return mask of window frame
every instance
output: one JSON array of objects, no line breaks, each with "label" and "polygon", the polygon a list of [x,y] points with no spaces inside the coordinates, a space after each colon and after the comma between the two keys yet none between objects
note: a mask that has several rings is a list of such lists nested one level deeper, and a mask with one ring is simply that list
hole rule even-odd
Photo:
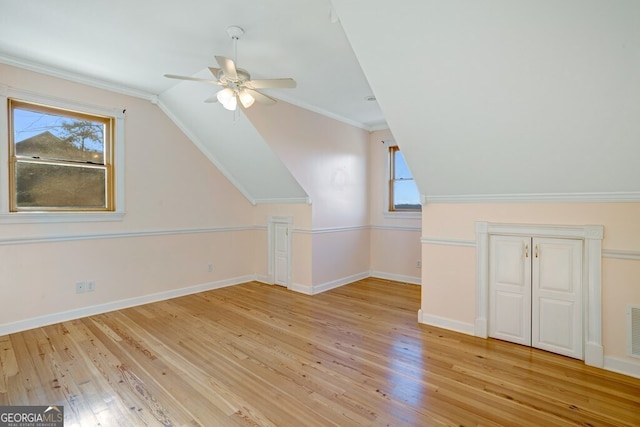
[{"label": "window frame", "polygon": [[415,180],[412,175],[410,179],[405,178],[401,179],[396,179],[395,174],[395,154],[401,151],[399,147],[395,144],[393,144],[388,147],[387,155],[388,159],[387,190],[387,210],[388,214],[393,215],[416,216],[421,215],[422,211],[422,204],[419,199],[420,205],[420,209],[394,209],[394,184],[398,181],[413,181],[415,184]]},{"label": "window frame", "polygon": [[[125,215],[124,178],[124,110],[83,104],[78,102],[36,94],[23,90],[0,86],[0,223],[81,222],[106,221],[121,221]],[[15,195],[14,181],[9,174],[13,173],[14,163],[11,157],[14,149],[13,144],[10,102],[39,106],[48,111],[87,117],[105,117],[111,119],[111,142],[108,154],[105,149],[105,161],[109,156],[110,164],[110,171],[107,185],[111,187],[107,193],[109,210],[104,209],[100,210],[74,209],[63,208],[59,209],[22,209],[12,212],[12,199]]]}]

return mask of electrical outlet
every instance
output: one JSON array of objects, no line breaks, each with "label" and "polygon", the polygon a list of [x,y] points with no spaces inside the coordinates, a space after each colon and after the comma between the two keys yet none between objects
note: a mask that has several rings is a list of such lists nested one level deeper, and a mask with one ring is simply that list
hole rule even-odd
[{"label": "electrical outlet", "polygon": [[95,291],[95,288],[96,284],[94,280],[86,282],[86,292],[91,292]]},{"label": "electrical outlet", "polygon": [[81,281],[80,282],[76,282],[75,289],[76,287],[76,294],[83,293],[86,291],[86,283]]},{"label": "electrical outlet", "polygon": [[417,261],[416,262],[416,268],[421,268],[421,261],[419,260]]},{"label": "electrical outlet", "polygon": [[214,268],[213,264],[212,263],[208,263],[208,272],[213,272]]}]

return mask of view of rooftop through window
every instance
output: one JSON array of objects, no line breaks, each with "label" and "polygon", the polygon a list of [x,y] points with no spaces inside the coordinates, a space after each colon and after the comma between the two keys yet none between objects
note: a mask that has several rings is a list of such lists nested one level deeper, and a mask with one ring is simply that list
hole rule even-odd
[{"label": "view of rooftop through window", "polygon": [[12,210],[109,210],[109,179],[108,138],[110,118],[101,117],[12,100],[11,104],[12,144]]},{"label": "view of rooftop through window", "polygon": [[96,122],[85,119],[77,119],[54,114],[20,108],[14,108],[13,113],[13,128],[14,142],[16,146],[16,154],[27,156],[35,155],[40,157],[44,154],[50,154],[56,158],[80,161],[92,161],[98,163],[103,163],[104,151],[104,139],[105,127],[104,123]]}]

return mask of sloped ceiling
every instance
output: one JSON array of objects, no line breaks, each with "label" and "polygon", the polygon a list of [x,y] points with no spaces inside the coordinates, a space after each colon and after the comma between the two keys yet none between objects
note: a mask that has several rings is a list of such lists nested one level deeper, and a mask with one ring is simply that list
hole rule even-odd
[{"label": "sloped ceiling", "polygon": [[[0,61],[6,63],[153,99],[159,95],[160,105],[252,201],[304,198],[304,192],[256,133],[247,120],[236,120],[202,101],[211,94],[211,88],[164,78],[163,73],[201,75],[217,54],[232,56],[231,42],[225,30],[228,25],[240,25],[246,30],[238,46],[238,62],[256,78],[293,77],[299,82],[295,90],[271,91],[272,96],[366,129],[380,128],[387,122],[427,200],[459,196],[598,193],[640,193],[640,142],[640,3],[636,0],[419,0],[277,0],[187,0],[179,2],[156,2],[151,0],[92,2],[81,0],[0,0]],[[378,98],[378,104],[363,101],[371,93]],[[340,21],[330,20],[331,5]]]},{"label": "sloped ceiling", "polygon": [[633,0],[556,0],[512,1],[424,0],[420,1],[332,0],[345,32],[384,113],[391,130],[405,155],[422,193],[435,200],[440,196],[638,192],[640,188],[640,77],[640,2]]},{"label": "sloped ceiling", "polygon": [[[240,111],[236,119],[218,104],[206,104],[202,101],[215,92],[216,86],[164,78],[165,73],[212,78],[206,67],[216,66],[214,55],[236,58],[239,67],[249,70],[253,78],[293,77],[297,82],[297,89],[265,90],[274,97],[364,129],[387,127],[378,104],[364,99],[373,94],[339,23],[331,18],[330,0],[186,0],[178,2],[159,2],[152,0],[111,0],[107,2],[88,2],[84,0],[22,1],[0,0],[0,62],[152,100],[159,99],[158,104],[183,130],[213,163],[254,203],[308,200],[305,192]],[[239,25],[246,31],[237,44],[237,55],[226,29],[229,25]]]},{"label": "sloped ceiling", "polygon": [[[272,151],[241,110],[233,112],[226,110],[216,103],[204,103],[202,87],[187,82],[183,82],[162,93],[158,103],[165,112],[218,168],[245,196],[251,203],[276,202],[293,202],[302,203],[310,201],[306,193],[277,156]],[[207,78],[208,69],[195,75]]]}]

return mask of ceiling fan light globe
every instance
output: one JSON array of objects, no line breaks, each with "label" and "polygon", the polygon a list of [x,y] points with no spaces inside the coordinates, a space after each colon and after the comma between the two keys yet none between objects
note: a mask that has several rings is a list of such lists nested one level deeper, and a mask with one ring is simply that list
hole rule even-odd
[{"label": "ceiling fan light globe", "polygon": [[231,111],[235,111],[237,107],[237,99],[235,95],[230,98],[230,99],[223,103],[222,104],[224,108]]},{"label": "ceiling fan light globe", "polygon": [[216,96],[219,102],[224,105],[229,102],[232,98],[236,98],[235,97],[234,91],[229,88],[225,88],[218,92]]},{"label": "ceiling fan light globe", "polygon": [[244,90],[239,93],[239,98],[241,103],[244,108],[248,108],[252,106],[255,101],[254,97],[250,94]]}]

